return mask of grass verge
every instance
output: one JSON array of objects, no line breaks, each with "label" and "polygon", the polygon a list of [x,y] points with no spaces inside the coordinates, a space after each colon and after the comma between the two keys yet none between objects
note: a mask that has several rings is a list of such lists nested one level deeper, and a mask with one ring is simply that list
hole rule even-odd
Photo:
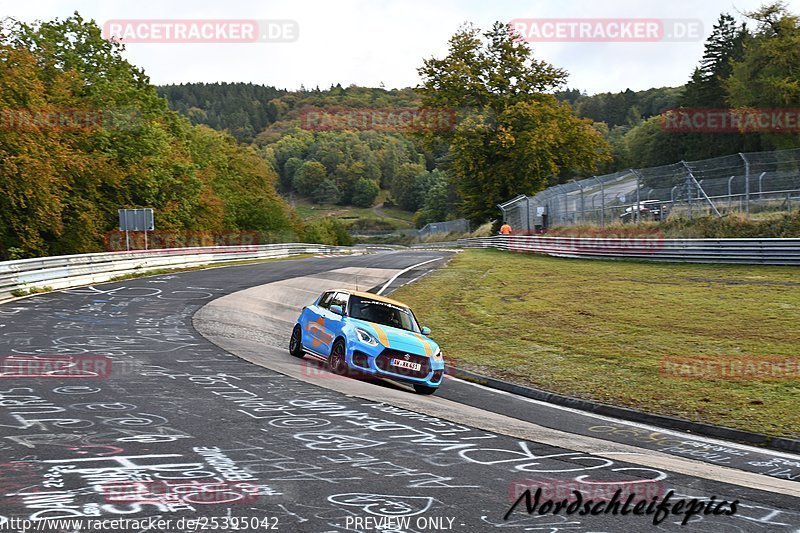
[{"label": "grass verge", "polygon": [[22,288],[11,291],[11,295],[14,297],[22,297],[37,294],[51,292],[53,289],[49,286],[40,287]]},{"label": "grass verge", "polygon": [[569,395],[687,419],[789,438],[800,438],[800,411],[796,408],[800,385],[797,372],[794,379],[686,379],[662,372],[662,364],[673,357],[692,361],[703,357],[763,359],[774,357],[797,358],[800,344],[800,281],[796,267],[668,264],[563,259],[490,250],[469,250],[458,255],[445,267],[391,295],[411,305],[422,322],[432,328],[434,337],[442,346],[447,361],[460,367],[503,379]]},{"label": "grass verge", "polygon": [[332,216],[356,230],[367,230],[372,229],[379,230],[410,229],[414,227],[413,220],[413,213],[402,210],[395,207],[364,208],[326,204],[314,204],[304,199],[298,199],[294,201],[293,206],[300,217],[307,221],[313,221]]}]

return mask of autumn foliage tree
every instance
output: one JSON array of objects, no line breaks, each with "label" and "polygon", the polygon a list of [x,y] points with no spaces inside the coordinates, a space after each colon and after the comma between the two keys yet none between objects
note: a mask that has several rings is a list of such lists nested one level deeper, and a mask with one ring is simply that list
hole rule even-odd
[{"label": "autumn foliage tree", "polygon": [[76,14],[68,19],[34,24],[7,22],[0,32],[0,258],[98,251],[103,248],[103,235],[115,228],[117,208],[144,206],[155,208],[157,229],[259,230],[276,236],[299,237],[304,229],[275,191],[276,173],[253,149],[239,146],[232,137],[204,126],[192,126],[187,119],[170,110],[142,71],[125,61],[121,44],[103,39],[99,27]]},{"label": "autumn foliage tree", "polygon": [[430,58],[418,69],[422,79],[420,90],[424,106],[458,111],[459,122],[452,132],[429,132],[429,137],[445,136],[449,143],[449,174],[460,194],[462,214],[474,222],[482,222],[497,217],[496,205],[518,194],[532,194],[544,188],[550,179],[563,173],[585,171],[590,172],[609,157],[609,146],[590,121],[575,116],[568,102],[559,102],[552,93],[566,82],[566,72],[534,57],[528,44],[517,39],[506,24],[498,23],[484,33],[468,24],[450,38],[448,54],[444,59]]},{"label": "autumn foliage tree", "polygon": [[[789,11],[784,3],[777,2],[765,5],[747,15],[756,22],[757,28],[753,37],[749,39],[741,60],[732,64],[730,76],[725,80],[728,104],[736,108],[800,108],[800,16]],[[762,134],[764,145],[770,148],[792,148],[800,146],[800,136],[790,128],[784,132],[769,132]]]}]

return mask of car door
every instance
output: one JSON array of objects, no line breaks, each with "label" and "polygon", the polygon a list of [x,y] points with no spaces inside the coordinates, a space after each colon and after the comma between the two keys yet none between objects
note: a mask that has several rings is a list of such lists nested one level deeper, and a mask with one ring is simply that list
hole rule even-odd
[{"label": "car door", "polygon": [[325,329],[325,323],[329,313],[328,309],[335,294],[335,291],[327,291],[321,295],[316,304],[307,307],[304,312],[306,314],[303,327],[303,345],[316,352],[327,354],[329,349],[326,342],[328,336]]},{"label": "car door", "polygon": [[[330,301],[330,305],[325,311],[325,326],[326,337],[331,340],[327,347],[325,354],[329,354],[332,348],[333,342],[341,333],[345,323],[345,319],[348,310],[349,294],[342,292],[337,292]],[[331,309],[334,306],[340,306],[343,311],[343,314],[334,313]]]}]

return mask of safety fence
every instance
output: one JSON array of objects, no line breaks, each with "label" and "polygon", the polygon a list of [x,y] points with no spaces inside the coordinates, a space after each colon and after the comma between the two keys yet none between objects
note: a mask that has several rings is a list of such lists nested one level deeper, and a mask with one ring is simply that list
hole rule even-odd
[{"label": "safety fence", "polygon": [[455,220],[429,223],[422,227],[418,232],[418,237],[423,237],[434,234],[451,233],[466,233],[470,231],[469,223],[465,218]]},{"label": "safety fence", "polygon": [[697,161],[687,161],[656,167],[632,169],[570,182],[551,187],[531,197],[521,195],[499,206],[505,220],[516,230],[530,232],[549,227],[569,225],[598,225],[602,227],[615,222],[659,221],[671,216],[693,217],[703,215],[721,216],[727,213],[751,214],[774,211],[789,211],[800,207],[800,148],[781,151],[742,153]]},{"label": "safety fence", "polygon": [[715,263],[781,265],[791,265],[800,266],[800,239],[663,239],[657,233],[639,237],[619,238],[587,237],[503,236],[463,239],[457,241],[419,245],[413,248],[494,248],[513,252],[536,253],[559,257],[699,263]]},{"label": "safety fence", "polygon": [[142,251],[97,253],[39,258],[0,262],[0,301],[10,298],[22,291],[26,292],[47,289],[60,289],[107,281],[118,277],[161,269],[184,268],[206,265],[218,265],[238,261],[279,258],[302,254],[321,254],[325,255],[359,253],[396,249],[391,246],[370,246],[340,247],[316,244],[288,243],[282,244],[161,249]]},{"label": "safety fence", "polygon": [[406,236],[422,238],[435,234],[460,233],[467,233],[470,229],[469,222],[465,219],[453,220],[429,223],[419,229],[372,230],[353,230],[348,233],[353,236],[383,236],[387,235]]},{"label": "safety fence", "polygon": [[[11,298],[20,291],[33,291],[45,289],[60,289],[102,282],[128,275],[163,269],[186,268],[208,265],[221,265],[238,261],[279,258],[303,254],[328,255],[401,250],[405,247],[392,245],[341,247],[315,244],[290,243],[284,244],[165,249],[142,251],[99,253],[39,258],[0,262],[0,301]],[[589,237],[504,236],[463,239],[456,241],[416,245],[411,248],[494,248],[513,252],[538,253],[554,256],[602,259],[627,259],[651,261],[785,265],[800,265],[800,239],[662,239],[657,233],[623,238]]]}]

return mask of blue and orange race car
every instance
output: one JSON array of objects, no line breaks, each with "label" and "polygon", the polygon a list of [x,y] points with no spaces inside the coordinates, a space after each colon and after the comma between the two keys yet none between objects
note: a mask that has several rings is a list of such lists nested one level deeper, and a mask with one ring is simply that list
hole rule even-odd
[{"label": "blue and orange race car", "polygon": [[412,384],[418,394],[433,394],[442,382],[445,366],[440,347],[428,337],[430,330],[419,325],[411,309],[403,303],[370,293],[347,290],[331,290],[323,293],[312,305],[304,307],[292,333],[289,349],[292,356],[301,357],[307,353],[327,359],[330,371],[342,375],[352,372],[396,380]]}]

